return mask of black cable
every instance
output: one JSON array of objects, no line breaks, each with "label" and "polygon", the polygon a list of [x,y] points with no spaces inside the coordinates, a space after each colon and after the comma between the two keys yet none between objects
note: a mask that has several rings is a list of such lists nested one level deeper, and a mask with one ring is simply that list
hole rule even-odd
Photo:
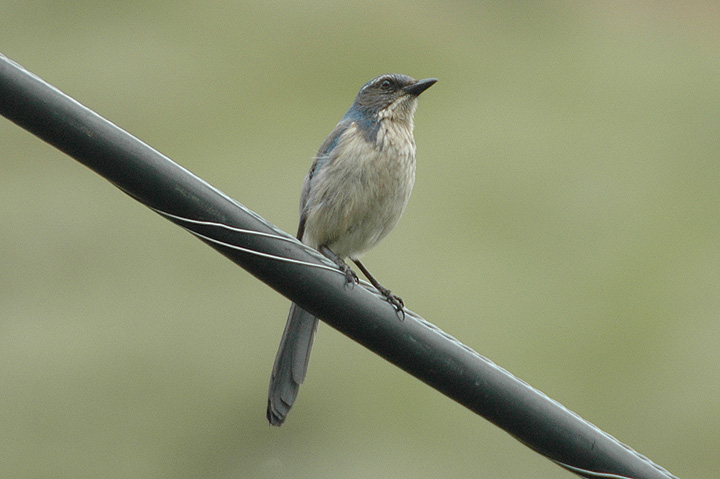
[{"label": "black cable", "polygon": [[80,104],[0,54],[0,114],[92,169],[132,197],[183,227],[289,299],[364,346],[500,427],[527,446],[580,476],[590,478],[666,479],[675,477],[660,467],[411,312],[401,319],[394,308],[371,288],[362,286],[348,287],[345,276],[330,262],[139,140]]}]

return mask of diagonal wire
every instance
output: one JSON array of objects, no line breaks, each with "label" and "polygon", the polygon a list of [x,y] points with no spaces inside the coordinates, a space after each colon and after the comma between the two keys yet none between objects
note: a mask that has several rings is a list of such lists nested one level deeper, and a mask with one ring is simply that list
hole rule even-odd
[{"label": "diagonal wire", "polygon": [[62,151],[102,176],[129,195],[185,229],[291,300],[359,343],[506,431],[522,443],[578,476],[589,478],[676,479],[672,474],[521,380],[414,313],[405,311],[409,320],[398,321],[394,307],[383,300],[370,287],[348,288],[344,277],[323,257],[272,225],[258,215],[142,142],[0,54],[0,114]]}]

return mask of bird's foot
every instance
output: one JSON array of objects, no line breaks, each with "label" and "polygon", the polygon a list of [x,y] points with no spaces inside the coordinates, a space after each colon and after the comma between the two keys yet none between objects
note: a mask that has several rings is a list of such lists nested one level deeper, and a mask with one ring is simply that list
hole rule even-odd
[{"label": "bird's foot", "polygon": [[353,286],[358,283],[359,283],[359,279],[357,275],[351,268],[351,267],[341,260],[337,265],[338,267],[345,276],[347,284]]},{"label": "bird's foot", "polygon": [[385,299],[393,306],[400,317],[401,320],[404,320],[405,316],[404,309],[404,303],[401,297],[391,293],[389,289],[382,287],[378,288],[378,290]]},{"label": "bird's foot", "polygon": [[325,245],[321,245],[318,249],[321,253],[335,263],[335,264],[345,276],[347,285],[353,286],[359,282],[358,276],[343,259],[338,256],[329,248]]}]

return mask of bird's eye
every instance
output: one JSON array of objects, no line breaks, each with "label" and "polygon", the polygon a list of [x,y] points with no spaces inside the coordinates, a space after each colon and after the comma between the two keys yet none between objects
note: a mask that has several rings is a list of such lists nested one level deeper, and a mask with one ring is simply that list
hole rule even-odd
[{"label": "bird's eye", "polygon": [[388,79],[386,79],[382,81],[381,85],[380,85],[383,90],[390,90],[392,86],[392,82]]}]

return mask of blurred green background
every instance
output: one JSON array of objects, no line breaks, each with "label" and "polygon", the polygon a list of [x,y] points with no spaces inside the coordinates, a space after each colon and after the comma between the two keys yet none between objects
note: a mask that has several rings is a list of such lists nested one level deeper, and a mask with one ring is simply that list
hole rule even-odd
[{"label": "blurred green background", "polygon": [[[441,80],[421,98],[416,117],[418,173],[413,199],[397,229],[365,259],[369,268],[421,315],[679,476],[712,477],[717,471],[720,440],[720,57],[720,6],[715,2],[425,2],[162,2],[4,1],[0,18],[0,51],[288,231],[295,232],[300,187],[313,155],[367,79],[387,71]],[[265,419],[267,381],[290,303],[189,235],[128,198],[98,176],[4,119],[0,123],[0,476],[37,478],[534,477],[573,477],[503,432],[322,324],[306,382],[285,427],[270,429]]]}]

